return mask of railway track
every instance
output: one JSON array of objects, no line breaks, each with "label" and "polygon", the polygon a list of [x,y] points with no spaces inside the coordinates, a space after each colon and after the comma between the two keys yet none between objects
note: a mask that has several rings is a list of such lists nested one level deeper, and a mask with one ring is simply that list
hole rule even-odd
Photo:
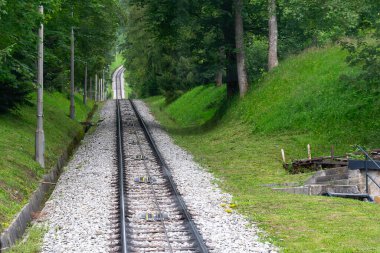
[{"label": "railway track", "polygon": [[[181,197],[178,192],[169,170],[155,144],[144,122],[133,104],[130,100],[117,99],[117,129],[118,173],[115,182],[119,196],[117,200],[118,206],[118,235],[117,246],[112,249],[117,252],[209,252],[193,221]],[[120,73],[117,73],[116,87],[120,89]],[[120,98],[118,90],[116,97]]]}]

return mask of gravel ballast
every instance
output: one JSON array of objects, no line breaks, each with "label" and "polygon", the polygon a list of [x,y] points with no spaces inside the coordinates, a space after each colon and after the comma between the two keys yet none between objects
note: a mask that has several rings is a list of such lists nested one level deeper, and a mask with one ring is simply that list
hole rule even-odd
[{"label": "gravel ballast", "polygon": [[259,231],[258,228],[251,224],[241,215],[235,212],[229,213],[220,204],[232,202],[232,196],[221,191],[214,182],[215,178],[194,161],[191,155],[177,145],[175,145],[167,133],[161,129],[150,112],[148,107],[141,101],[135,100],[135,104],[142,117],[149,127],[151,133],[160,151],[172,172],[173,177],[182,196],[194,220],[211,252],[216,252],[220,253],[225,252],[276,252],[277,250],[274,246],[269,243],[260,241],[258,235]]},{"label": "gravel ballast", "polygon": [[[110,245],[114,235],[112,215],[115,209],[115,202],[116,190],[112,184],[116,169],[116,150],[115,101],[107,101],[100,113],[101,121],[94,132],[87,135],[62,174],[51,197],[46,203],[38,221],[48,228],[43,240],[42,252],[110,252]],[[219,253],[230,252],[238,253],[249,252],[274,252],[278,250],[270,244],[261,242],[257,234],[259,230],[242,216],[234,211],[228,214],[221,204],[232,202],[232,196],[221,191],[215,183],[216,179],[193,160],[191,155],[173,143],[167,133],[161,129],[150,113],[148,107],[141,101],[135,101],[138,110],[149,127],[159,149],[170,168],[178,188],[194,220],[211,252]]]},{"label": "gravel ballast", "polygon": [[103,108],[100,113],[101,122],[93,133],[86,136],[71,160],[65,168],[50,199],[42,210],[40,220],[46,225],[48,230],[43,241],[43,252],[108,252],[110,243],[110,234],[112,234],[110,213],[113,205],[112,198],[117,194],[111,185],[112,177],[116,167],[115,159],[116,151],[115,101],[108,101]]}]

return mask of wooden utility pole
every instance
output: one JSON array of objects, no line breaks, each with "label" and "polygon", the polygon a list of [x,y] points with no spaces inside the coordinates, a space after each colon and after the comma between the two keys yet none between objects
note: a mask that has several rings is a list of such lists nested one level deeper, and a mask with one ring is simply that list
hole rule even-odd
[{"label": "wooden utility pole", "polygon": [[[72,25],[71,30],[71,78],[70,97],[70,118],[74,120],[75,118],[75,103],[74,96],[75,88],[74,84],[75,80],[74,69],[74,64],[75,58],[74,53],[74,28]],[[72,13],[72,19],[73,17],[73,11]]]},{"label": "wooden utility pole", "polygon": [[[38,84],[37,97],[37,128],[35,138],[35,160],[39,163],[41,167],[45,168],[44,150],[45,152],[45,140],[43,124],[43,73],[44,51],[44,26],[41,22],[38,35],[39,35],[38,56],[38,69],[37,80]],[[39,6],[39,11],[41,15],[44,15],[44,10],[43,6]]]},{"label": "wooden utility pole", "polygon": [[235,6],[235,33],[236,53],[237,67],[238,81],[239,87],[240,97],[244,97],[248,90],[248,83],[245,63],[244,40],[244,33],[242,13],[243,7],[243,0],[234,0]]},{"label": "wooden utility pole", "polygon": [[277,50],[278,38],[278,27],[277,23],[276,6],[276,0],[268,0],[269,21],[269,40],[268,61],[268,69],[270,70],[278,66],[278,57]]},{"label": "wooden utility pole", "polygon": [[84,86],[83,101],[84,105],[88,104],[87,103],[87,70],[88,72],[87,65],[87,61],[85,64],[85,75]]}]

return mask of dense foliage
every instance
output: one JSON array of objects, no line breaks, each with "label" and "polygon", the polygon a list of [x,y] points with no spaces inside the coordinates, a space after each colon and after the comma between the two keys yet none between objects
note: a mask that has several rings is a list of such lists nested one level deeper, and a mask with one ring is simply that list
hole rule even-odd
[{"label": "dense foliage", "polygon": [[[128,81],[132,84],[139,95],[145,96],[164,94],[169,98],[196,85],[214,82],[216,76],[221,70],[224,74],[224,80],[228,82],[228,72],[236,68],[230,58],[235,53],[233,5],[233,0],[218,1],[214,0],[200,1],[189,1],[183,0],[169,1],[134,0],[127,3],[127,16],[128,20],[126,41],[124,45],[124,55],[127,60]],[[376,18],[378,10],[374,5],[373,1],[337,0],[326,1],[312,0],[277,0],[277,14],[279,34],[279,57],[282,58],[290,54],[296,53],[311,46],[321,46],[348,36],[355,36],[368,25],[368,19]],[[267,69],[268,29],[268,0],[246,0],[244,4],[245,51],[249,77],[251,82],[260,78]]]},{"label": "dense foliage", "polygon": [[[28,94],[35,86],[37,52],[36,48],[37,42],[37,33],[40,22],[45,22],[45,85],[49,90],[58,89],[62,91],[68,88],[70,59],[70,32],[71,26],[75,26],[76,42],[75,46],[76,54],[76,81],[79,85],[83,79],[84,60],[89,63],[90,72],[99,71],[108,65],[112,59],[110,53],[116,39],[116,30],[118,26],[118,0],[99,0],[83,1],[61,0],[45,0],[41,2],[45,9],[44,20],[38,12],[40,2],[31,0],[19,1],[12,1],[0,0],[0,29],[2,33],[0,39],[0,111],[4,112],[14,108],[21,102],[27,101]],[[71,12],[75,13],[72,19]]]},{"label": "dense foliage", "polygon": [[[164,94],[168,101],[172,101],[185,91],[197,85],[213,83],[222,75],[228,90],[237,83],[235,32],[235,4],[238,0],[174,1],[132,0],[128,1],[106,0],[76,1],[70,0],[45,0],[41,2],[45,7],[45,87],[50,90],[59,90],[64,92],[68,89],[70,56],[70,28],[75,26],[76,74],[76,84],[82,84],[84,64],[88,63],[90,75],[100,71],[108,66],[112,59],[111,54],[115,52],[115,48],[122,51],[126,62],[128,82],[132,85],[137,95],[144,96]],[[379,16],[379,5],[376,1],[366,0],[361,1],[351,0],[276,0],[278,29],[278,54],[280,59],[312,46],[320,46],[348,37],[355,38],[360,35],[366,39],[346,46],[352,53],[349,59],[350,63],[364,66],[360,79],[372,86],[378,82],[378,33],[374,32]],[[0,87],[1,111],[6,111],[25,101],[28,94],[35,87],[37,30],[42,18],[37,11],[39,3],[31,0],[19,1],[0,0],[0,27],[2,34],[0,41]],[[268,0],[245,0],[243,8],[244,31],[246,63],[249,81],[254,84],[267,71],[268,45]],[[373,36],[370,42],[366,38]]]},{"label": "dense foliage", "polygon": [[[380,12],[375,15],[370,15],[370,10],[368,10],[368,14],[365,19],[363,19],[364,26],[358,38],[354,40],[342,42],[344,48],[348,50],[350,54],[346,59],[349,64],[355,66],[359,66],[361,70],[358,75],[354,76],[342,75],[342,79],[352,86],[361,90],[379,93],[380,91],[380,71],[379,73],[380,65],[380,17],[379,19]],[[380,10],[380,3],[373,3],[372,8],[376,10]]]}]

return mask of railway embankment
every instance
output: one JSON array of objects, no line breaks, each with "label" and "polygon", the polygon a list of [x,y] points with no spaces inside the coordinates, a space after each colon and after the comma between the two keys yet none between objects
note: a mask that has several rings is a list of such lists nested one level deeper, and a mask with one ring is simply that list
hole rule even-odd
[{"label": "railway embankment", "polygon": [[[76,121],[70,120],[68,115],[69,101],[66,96],[60,93],[46,93],[44,97],[45,107],[44,116],[46,149],[45,153],[46,161],[46,169],[40,167],[34,160],[34,139],[36,124],[36,109],[34,104],[21,107],[16,111],[0,116],[0,146],[2,157],[0,161],[0,228],[2,247],[7,247],[22,234],[29,222],[37,213],[41,204],[46,198],[46,194],[52,187],[66,161],[84,135],[87,124],[81,124],[91,118],[97,109],[91,101],[86,106],[82,104],[82,99],[79,95],[75,97],[76,102],[77,117]],[[35,100],[33,95],[31,101]]]},{"label": "railway embankment", "polygon": [[351,76],[357,74],[358,70],[347,65],[345,61],[347,53],[339,47],[328,47],[320,49],[310,49],[299,55],[287,58],[275,69],[253,85],[249,93],[244,99],[226,102],[225,87],[199,86],[189,91],[170,104],[166,104],[164,97],[153,97],[146,100],[155,117],[170,134],[176,143],[193,155],[194,159],[211,172],[218,179],[217,184],[225,191],[232,194],[236,210],[246,216],[266,232],[273,243],[288,252],[379,252],[378,235],[380,231],[378,214],[380,206],[355,200],[317,196],[296,195],[272,190],[273,185],[302,185],[314,172],[291,174],[282,167],[281,149],[285,150],[287,161],[307,157],[307,144],[311,144],[313,157],[330,155],[331,144],[335,146],[336,155],[352,152],[352,144],[361,144],[369,148],[378,148],[380,144],[378,132],[379,101],[376,94],[364,89],[357,84],[347,83],[341,76]]}]

